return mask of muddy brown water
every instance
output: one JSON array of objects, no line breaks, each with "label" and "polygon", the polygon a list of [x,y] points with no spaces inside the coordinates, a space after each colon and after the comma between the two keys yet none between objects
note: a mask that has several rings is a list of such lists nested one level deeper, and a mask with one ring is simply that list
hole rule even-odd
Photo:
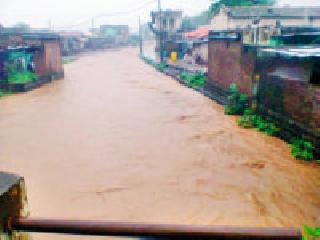
[{"label": "muddy brown water", "polygon": [[[76,61],[65,66],[65,79],[44,86],[29,93],[10,96],[0,99],[0,169],[21,174],[26,179],[31,216],[60,218],[138,221],[156,223],[253,226],[293,226],[300,227],[304,224],[320,224],[320,168],[314,164],[307,164],[292,158],[287,144],[279,139],[264,135],[254,130],[247,130],[236,127],[235,118],[223,115],[223,107],[194,91],[179,84],[172,79],[158,72],[138,59],[136,49],[129,48],[121,50],[87,54]],[[75,239],[69,236],[34,235],[34,239]]]}]

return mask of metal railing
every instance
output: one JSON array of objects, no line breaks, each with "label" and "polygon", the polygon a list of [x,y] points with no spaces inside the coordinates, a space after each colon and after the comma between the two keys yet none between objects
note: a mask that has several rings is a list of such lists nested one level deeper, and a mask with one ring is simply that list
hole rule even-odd
[{"label": "metal railing", "polygon": [[54,233],[80,235],[113,236],[150,238],[157,239],[223,239],[227,240],[232,239],[280,239],[294,240],[303,239],[300,230],[295,228],[248,228],[234,227],[212,226],[169,225],[163,224],[150,224],[123,222],[99,221],[70,220],[52,219],[21,218],[13,218],[8,220],[6,227],[8,231],[19,231],[45,233]]}]

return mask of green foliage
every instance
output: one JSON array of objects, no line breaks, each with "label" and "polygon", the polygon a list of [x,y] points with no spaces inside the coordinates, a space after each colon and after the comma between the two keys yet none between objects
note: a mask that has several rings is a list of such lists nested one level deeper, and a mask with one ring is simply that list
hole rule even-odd
[{"label": "green foliage", "polygon": [[280,130],[276,125],[276,124],[267,119],[262,118],[264,117],[258,116],[256,119],[256,126],[258,130],[266,133],[267,135],[274,136],[278,134]]},{"label": "green foliage", "polygon": [[242,127],[247,128],[252,128],[256,127],[257,119],[258,117],[251,108],[246,108],[244,112],[244,116],[243,114],[237,121],[237,124]]},{"label": "green foliage", "polygon": [[320,239],[320,227],[313,228],[307,225],[304,225],[303,230],[304,230],[304,234],[303,239],[308,240],[316,239]]},{"label": "green foliage", "polygon": [[167,64],[161,63],[158,64],[157,63],[155,67],[160,71],[163,72],[167,66],[165,65]]},{"label": "green foliage", "polygon": [[240,92],[236,84],[231,84],[229,88],[229,93],[227,105],[225,107],[225,114],[230,115],[240,115],[244,113],[244,111],[248,106],[248,96],[249,95],[240,93]]},{"label": "green foliage", "polygon": [[186,72],[182,72],[181,74],[180,72],[180,77],[182,80],[186,80],[188,76],[188,73]]},{"label": "green foliage", "polygon": [[291,152],[294,157],[301,160],[312,161],[314,158],[313,154],[314,148],[313,143],[307,140],[303,139],[294,139],[290,145],[291,149]]},{"label": "green foliage", "polygon": [[142,58],[147,64],[154,65],[155,64],[154,61],[150,58],[143,56]]},{"label": "green foliage", "polygon": [[180,75],[181,79],[185,80],[186,84],[190,87],[203,87],[207,79],[205,75],[204,74],[200,72],[196,72],[196,73],[192,75],[193,74],[189,75],[188,73],[184,72],[183,71]]},{"label": "green foliage", "polygon": [[244,114],[237,120],[237,124],[245,128],[256,128],[260,131],[266,133],[267,135],[271,135],[274,136],[278,134],[280,130],[276,125],[275,123],[271,122],[271,120],[267,120],[262,117],[254,113],[254,111],[250,108],[246,109],[245,108]]},{"label": "green foliage", "polygon": [[30,72],[26,71],[28,72],[15,72],[11,73],[8,75],[8,79],[9,83],[26,83],[37,79],[37,77],[35,73]]},{"label": "green foliage", "polygon": [[200,15],[193,16],[191,17],[187,16],[182,19],[182,27],[183,31],[189,31],[195,29],[200,26],[203,25],[209,25],[212,17],[211,11],[204,11],[199,14]]}]

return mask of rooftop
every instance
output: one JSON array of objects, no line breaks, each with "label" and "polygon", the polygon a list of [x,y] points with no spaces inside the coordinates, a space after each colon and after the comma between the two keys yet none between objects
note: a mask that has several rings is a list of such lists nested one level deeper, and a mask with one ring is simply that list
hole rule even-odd
[{"label": "rooftop", "polygon": [[226,8],[227,13],[230,17],[237,18],[303,18],[307,17],[312,18],[320,18],[320,7],[276,7],[260,6],[256,6],[254,7],[230,7]]}]

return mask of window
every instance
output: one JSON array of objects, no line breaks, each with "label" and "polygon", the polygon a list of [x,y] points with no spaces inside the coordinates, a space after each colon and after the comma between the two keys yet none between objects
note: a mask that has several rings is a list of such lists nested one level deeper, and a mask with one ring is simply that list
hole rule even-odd
[{"label": "window", "polygon": [[170,29],[174,29],[175,25],[175,21],[172,17],[169,22],[169,25]]},{"label": "window", "polygon": [[163,19],[162,23],[162,27],[165,28],[167,28],[167,19]]}]

